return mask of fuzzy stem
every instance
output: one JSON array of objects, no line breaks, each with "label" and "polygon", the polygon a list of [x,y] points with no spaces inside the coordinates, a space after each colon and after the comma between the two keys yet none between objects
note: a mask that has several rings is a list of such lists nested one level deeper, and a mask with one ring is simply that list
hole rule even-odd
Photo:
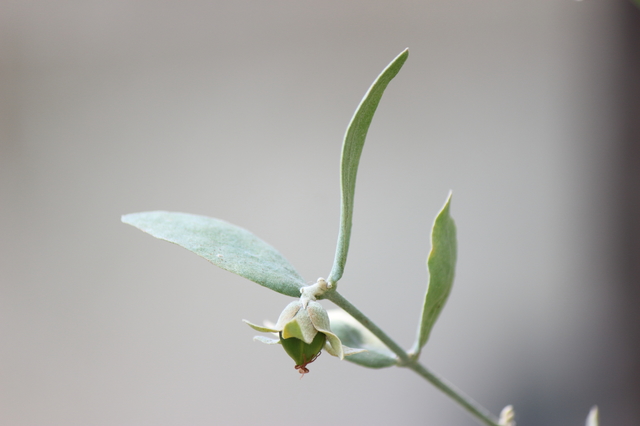
[{"label": "fuzzy stem", "polygon": [[459,404],[472,415],[482,423],[489,426],[499,426],[498,419],[487,410],[475,401],[457,389],[452,384],[437,376],[426,368],[421,364],[416,361],[405,366],[412,370],[424,378],[441,391],[447,395]]},{"label": "fuzzy stem", "polygon": [[408,368],[415,372],[459,404],[473,416],[482,423],[488,426],[500,426],[497,419],[487,410],[472,399],[464,394],[449,383],[435,375],[414,359],[370,319],[340,294],[336,291],[330,291],[324,296],[343,309],[381,340],[387,347],[397,355],[399,360],[398,366]]}]

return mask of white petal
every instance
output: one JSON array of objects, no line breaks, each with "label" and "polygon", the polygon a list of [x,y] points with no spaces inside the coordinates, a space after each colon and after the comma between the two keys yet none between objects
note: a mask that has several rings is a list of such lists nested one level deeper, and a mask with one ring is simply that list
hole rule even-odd
[{"label": "white petal", "polygon": [[367,350],[365,349],[352,348],[344,345],[342,345],[344,356],[348,356],[360,353],[367,352]]},{"label": "white petal", "polygon": [[279,331],[278,330],[266,327],[260,326],[257,325],[252,323],[247,320],[243,319],[243,323],[244,322],[255,330],[261,332],[272,333],[276,333]]},{"label": "white petal", "polygon": [[287,338],[294,337],[304,341],[305,343],[310,344],[316,336],[318,332],[314,327],[306,309],[300,309],[294,318],[283,326],[282,337],[286,339]]},{"label": "white petal", "polygon": [[275,339],[263,336],[255,336],[252,340],[271,345],[280,344],[280,340],[279,339]]},{"label": "white petal", "polygon": [[327,331],[323,331],[326,337],[326,340],[324,348],[330,355],[338,357],[341,359],[344,359],[344,355],[343,346],[340,340],[336,335],[332,333]]},{"label": "white petal", "polygon": [[320,303],[314,301],[310,301],[307,307],[307,311],[313,325],[318,331],[330,331],[330,321],[327,312]]},{"label": "white petal", "polygon": [[295,317],[298,312],[302,307],[301,301],[297,300],[288,304],[285,308],[280,315],[275,327],[275,329],[279,331],[283,330],[284,326]]}]

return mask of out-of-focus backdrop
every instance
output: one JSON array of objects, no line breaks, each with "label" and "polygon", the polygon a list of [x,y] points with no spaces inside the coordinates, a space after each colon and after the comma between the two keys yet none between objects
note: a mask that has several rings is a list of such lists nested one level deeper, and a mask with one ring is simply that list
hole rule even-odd
[{"label": "out-of-focus backdrop", "polygon": [[359,173],[351,250],[340,291],[406,347],[411,346],[427,280],[425,265],[431,223],[451,188],[459,238],[459,260],[454,289],[423,356],[425,363],[497,414],[506,404],[514,404],[520,425],[581,425],[592,405],[600,405],[602,425],[639,425],[636,325],[629,319],[637,284],[629,270],[635,263],[628,237],[628,128],[629,27],[639,12],[630,2],[595,0],[518,1],[487,0],[379,1],[236,1],[2,1],[0,16],[0,426],[153,425],[476,425],[463,410],[410,372],[400,369],[370,370],[324,355],[302,381],[283,350],[251,341],[255,333],[240,321],[275,320],[289,299],[215,267],[186,250],[155,239],[119,221],[123,213],[161,209],[215,216],[249,229],[281,251],[310,283],[330,272],[336,240],[339,208],[339,159],[342,136],[355,107],[376,75],[405,47],[410,47],[409,59],[384,96],[370,130]]}]

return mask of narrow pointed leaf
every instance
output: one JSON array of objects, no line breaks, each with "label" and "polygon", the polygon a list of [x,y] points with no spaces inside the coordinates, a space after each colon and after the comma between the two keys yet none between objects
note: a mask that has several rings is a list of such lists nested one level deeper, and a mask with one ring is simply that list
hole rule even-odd
[{"label": "narrow pointed leaf", "polygon": [[[396,364],[397,360],[394,354],[373,334],[347,313],[339,309],[332,309],[327,311],[331,322],[331,329],[335,335],[337,335],[344,347],[350,348],[345,353],[344,359],[354,363],[365,367],[378,369],[392,366]],[[365,349],[365,352],[355,353],[350,352],[355,349]]]},{"label": "narrow pointed leaf", "polygon": [[455,224],[450,215],[450,209],[451,193],[435,221],[432,229],[431,242],[431,251],[428,257],[427,263],[429,275],[429,280],[418,330],[417,339],[412,352],[417,356],[426,343],[433,327],[449,296],[454,280],[457,252],[456,229]]},{"label": "narrow pointed leaf", "polygon": [[329,283],[335,283],[342,277],[348,252],[352,223],[353,210],[356,176],[359,162],[369,127],[380,100],[388,84],[397,74],[408,57],[408,49],[406,49],[391,62],[373,83],[358,106],[345,134],[342,151],[341,166],[341,206],[339,234],[334,263],[329,279]]},{"label": "narrow pointed leaf", "polygon": [[193,252],[219,267],[248,279],[277,292],[294,297],[299,297],[300,293],[299,288],[305,285],[304,280],[287,260],[279,252],[247,230],[218,219],[202,216],[176,212],[155,211],[123,215],[122,221],[156,237],[176,244]]}]

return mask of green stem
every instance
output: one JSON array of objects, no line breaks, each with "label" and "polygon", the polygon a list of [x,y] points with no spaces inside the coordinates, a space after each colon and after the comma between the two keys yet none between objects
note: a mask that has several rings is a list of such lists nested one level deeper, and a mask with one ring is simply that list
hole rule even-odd
[{"label": "green stem", "polygon": [[498,419],[487,410],[475,401],[457,389],[452,384],[437,376],[422,365],[416,361],[406,366],[424,378],[441,391],[447,395],[459,404],[482,423],[489,426],[499,426]]},{"label": "green stem", "polygon": [[381,340],[386,346],[398,356],[399,360],[398,366],[409,368],[429,382],[438,389],[447,395],[459,404],[473,416],[482,423],[488,426],[499,426],[498,421],[490,412],[449,383],[435,375],[416,360],[411,358],[410,355],[363,313],[336,291],[331,291],[325,294],[325,298],[331,301],[343,309]]}]

